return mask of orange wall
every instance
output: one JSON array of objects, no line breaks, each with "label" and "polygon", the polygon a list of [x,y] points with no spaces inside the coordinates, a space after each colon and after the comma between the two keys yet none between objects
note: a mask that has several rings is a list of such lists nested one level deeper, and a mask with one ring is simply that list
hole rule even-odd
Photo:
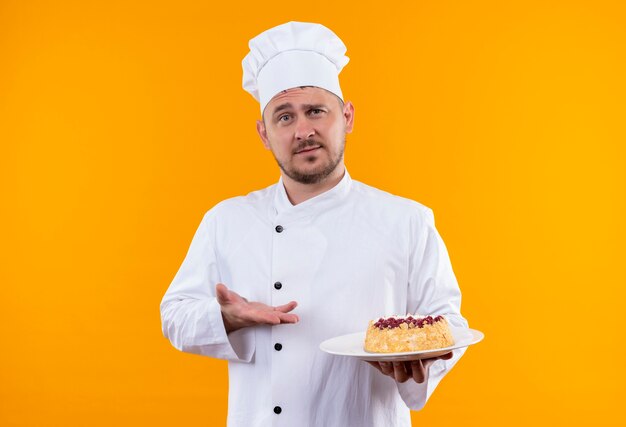
[{"label": "orange wall", "polygon": [[474,426],[623,425],[626,376],[623,324],[626,155],[625,142],[626,12],[620,1],[496,1],[295,2],[121,1],[0,1],[0,164],[2,248],[0,299],[0,426],[223,425],[226,417],[227,375],[225,362],[179,353],[160,333],[159,302],[179,266],[203,213],[222,199],[264,187],[278,180],[277,168],[254,132],[259,106],[241,88],[241,64],[249,38],[270,27],[291,20],[323,22],[345,40],[351,61],[342,74],[343,93],[356,105],[356,128],[348,140],[346,161],[352,177],[433,207],[464,294],[463,310],[472,327],[485,331],[486,341],[472,348],[442,383],[423,412],[412,413],[416,425],[457,425]]}]

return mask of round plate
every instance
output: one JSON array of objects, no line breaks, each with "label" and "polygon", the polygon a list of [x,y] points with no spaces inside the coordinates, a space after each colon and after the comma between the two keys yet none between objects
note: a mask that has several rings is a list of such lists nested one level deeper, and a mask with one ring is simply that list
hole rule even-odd
[{"label": "round plate", "polygon": [[484,334],[477,330],[466,328],[450,327],[455,342],[454,346],[436,349],[412,352],[390,353],[371,353],[364,350],[365,332],[361,332],[339,336],[325,341],[320,344],[320,349],[327,353],[335,355],[355,357],[363,360],[374,361],[405,361],[437,357],[445,354],[454,349],[466,347],[479,342],[484,338]]}]

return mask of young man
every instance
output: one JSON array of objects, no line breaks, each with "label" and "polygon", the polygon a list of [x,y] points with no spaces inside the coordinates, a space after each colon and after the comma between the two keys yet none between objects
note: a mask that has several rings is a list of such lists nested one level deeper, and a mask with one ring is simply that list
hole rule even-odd
[{"label": "young man", "polygon": [[244,88],[260,102],[262,118],[256,126],[264,146],[273,153],[282,175],[277,185],[219,203],[204,216],[185,259],[161,303],[163,331],[177,349],[229,360],[229,426],[410,426],[410,409],[421,409],[438,383],[464,353],[460,349],[439,358],[392,364],[366,363],[352,358],[332,356],[319,350],[319,343],[331,337],[365,330],[369,320],[387,315],[411,313],[445,315],[453,326],[468,326],[460,311],[460,294],[444,244],[435,228],[432,211],[419,203],[391,195],[351,179],[343,163],[345,136],[354,126],[354,106],[344,101],[337,76],[348,60],[345,46],[335,34],[319,24],[291,22],[266,31],[250,41],[250,52],[244,60]]}]

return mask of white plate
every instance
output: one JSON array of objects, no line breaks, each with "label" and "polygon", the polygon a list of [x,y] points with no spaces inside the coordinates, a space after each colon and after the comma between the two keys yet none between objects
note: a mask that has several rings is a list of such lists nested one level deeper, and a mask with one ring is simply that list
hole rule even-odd
[{"label": "white plate", "polygon": [[325,341],[320,344],[320,349],[325,352],[335,355],[356,357],[363,360],[374,361],[404,361],[436,357],[445,354],[454,349],[466,347],[479,342],[484,338],[484,334],[477,330],[466,328],[450,327],[455,343],[453,346],[437,349],[412,352],[390,353],[372,353],[364,351],[365,332],[361,332],[339,336]]}]

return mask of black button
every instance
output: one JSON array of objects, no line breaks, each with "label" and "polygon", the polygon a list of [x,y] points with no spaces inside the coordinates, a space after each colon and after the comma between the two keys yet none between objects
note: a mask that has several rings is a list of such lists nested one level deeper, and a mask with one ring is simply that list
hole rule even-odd
[{"label": "black button", "polygon": [[278,343],[277,342],[274,346],[274,347],[276,351],[280,351],[282,348],[282,344]]},{"label": "black button", "polygon": [[282,410],[280,406],[275,406],[274,408],[274,412],[275,414],[279,414],[283,411]]},{"label": "black button", "polygon": [[281,225],[277,225],[275,228],[276,232],[281,233],[283,231],[283,227]]},{"label": "black button", "polygon": [[275,289],[280,290],[282,287],[282,283],[280,282],[276,282],[274,285]]}]

